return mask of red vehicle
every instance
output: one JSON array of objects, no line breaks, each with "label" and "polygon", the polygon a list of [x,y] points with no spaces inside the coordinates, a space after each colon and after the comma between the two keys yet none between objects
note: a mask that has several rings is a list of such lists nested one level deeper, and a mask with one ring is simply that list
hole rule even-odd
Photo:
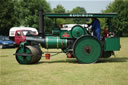
[{"label": "red vehicle", "polygon": [[36,28],[28,27],[21,26],[19,27],[14,27],[10,28],[9,34],[9,38],[15,42],[17,46],[18,45],[20,44],[20,43],[25,41],[26,37],[26,35],[38,35],[38,32]]},{"label": "red vehicle", "polygon": [[17,30],[15,33],[15,35],[14,40],[17,45],[21,44],[20,43],[25,41],[26,37],[26,35],[39,35],[37,33],[30,30]]},{"label": "red vehicle", "polygon": [[17,45],[21,44],[20,43],[25,41],[26,37],[23,32],[22,30],[17,30],[15,33],[15,35],[14,40]]}]

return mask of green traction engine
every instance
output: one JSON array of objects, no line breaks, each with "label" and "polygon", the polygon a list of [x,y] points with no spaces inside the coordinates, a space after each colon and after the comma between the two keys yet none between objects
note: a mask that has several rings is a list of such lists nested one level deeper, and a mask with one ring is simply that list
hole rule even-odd
[{"label": "green traction engine", "polygon": [[[109,23],[108,21],[107,23],[109,26],[109,31],[111,28],[111,19],[117,16],[118,15],[113,13],[109,14],[96,14],[92,13],[84,14],[44,14],[43,11],[39,11],[39,36],[27,36],[25,42],[21,43],[15,54],[16,56],[16,60],[21,64],[33,64],[39,62],[40,58],[41,59],[43,52],[40,48],[40,46],[41,44],[42,48],[51,49],[62,49],[62,52],[66,53],[68,58],[75,58],[79,61],[78,62],[87,64],[96,62],[101,58],[107,58],[111,56],[114,52],[115,51],[119,51],[120,49],[120,38],[115,36],[110,36],[102,40],[103,39],[99,40],[95,38],[95,37],[91,35],[86,26],[82,26],[79,24],[77,24],[73,26],[69,29],[63,28],[55,28],[52,30],[52,34],[45,34],[44,29],[44,17],[55,18],[53,19],[60,18],[94,18],[92,17],[101,18],[108,18]],[[50,54],[46,53],[45,56],[48,60],[50,58]]]}]

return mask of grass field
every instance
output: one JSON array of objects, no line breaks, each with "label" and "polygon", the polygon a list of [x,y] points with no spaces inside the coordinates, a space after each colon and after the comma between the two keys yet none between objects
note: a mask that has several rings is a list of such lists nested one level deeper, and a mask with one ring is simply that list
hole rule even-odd
[{"label": "grass field", "polygon": [[[22,65],[18,64],[13,54],[15,53],[16,49],[0,49],[0,85],[128,85],[128,38],[121,38],[121,51],[115,53],[116,55],[116,57],[112,56],[113,57],[103,60],[102,59],[99,63],[93,64],[78,64],[76,60],[77,59],[67,59],[65,54],[60,54],[50,58],[52,59],[50,60],[45,60],[43,57],[38,64],[30,65]],[[54,51],[61,51],[59,50],[51,50]]]}]

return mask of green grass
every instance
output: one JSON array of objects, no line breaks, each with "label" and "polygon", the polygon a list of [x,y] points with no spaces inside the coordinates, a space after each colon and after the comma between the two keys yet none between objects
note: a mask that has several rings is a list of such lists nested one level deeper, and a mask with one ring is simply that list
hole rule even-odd
[{"label": "green grass", "polygon": [[[51,60],[45,60],[43,57],[38,64],[30,65],[22,65],[18,64],[13,54],[15,53],[16,49],[0,49],[0,85],[128,85],[128,38],[121,38],[121,50],[115,53],[116,55],[116,57],[112,56],[111,58],[105,59],[95,64],[78,64],[76,60],[77,59],[67,59],[65,54],[61,54],[51,57]],[[59,50],[51,50],[54,51],[61,51]]]}]

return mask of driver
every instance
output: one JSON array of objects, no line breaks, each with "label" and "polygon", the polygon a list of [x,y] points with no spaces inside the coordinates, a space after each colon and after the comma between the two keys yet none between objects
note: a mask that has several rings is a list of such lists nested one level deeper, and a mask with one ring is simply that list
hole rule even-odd
[{"label": "driver", "polygon": [[92,22],[89,27],[93,32],[93,34],[99,41],[100,39],[100,32],[101,28],[100,27],[100,21],[96,18],[91,18],[92,20]]}]

